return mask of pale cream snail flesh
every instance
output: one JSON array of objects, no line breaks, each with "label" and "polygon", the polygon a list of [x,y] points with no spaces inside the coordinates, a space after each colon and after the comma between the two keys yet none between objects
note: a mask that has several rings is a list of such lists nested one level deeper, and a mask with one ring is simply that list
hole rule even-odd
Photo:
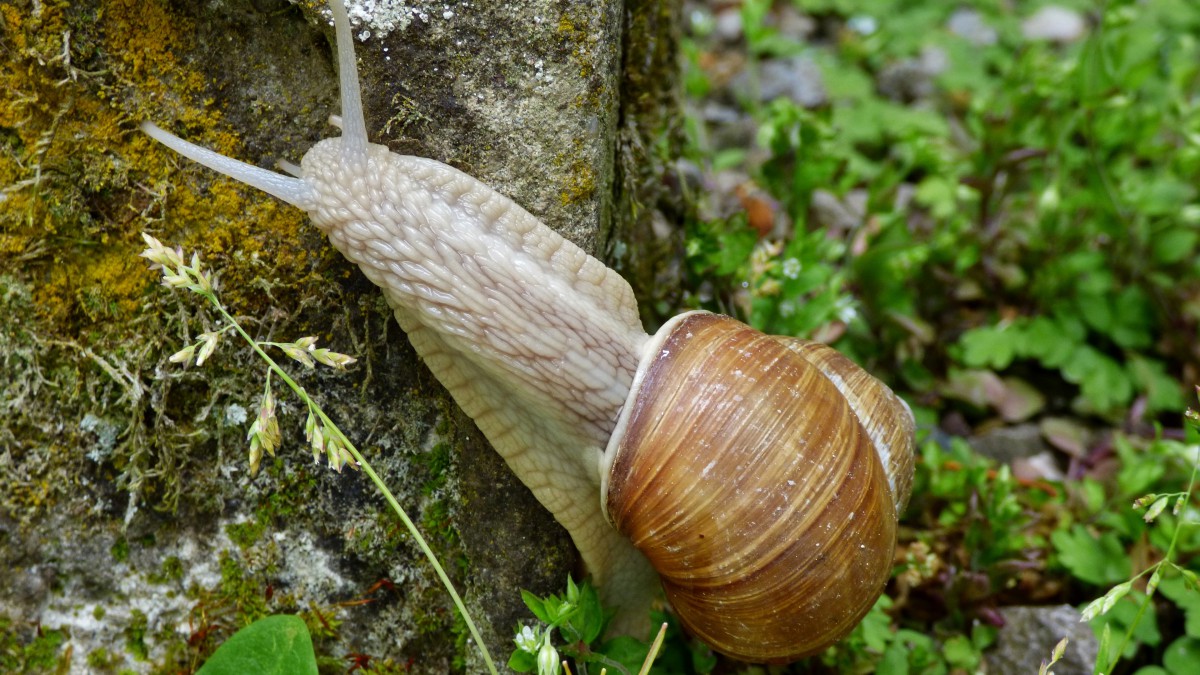
[{"label": "pale cream snail flesh", "polygon": [[835,351],[816,343],[763,335],[729,318],[696,311],[676,317],[653,337],[643,332],[631,288],[621,277],[485,184],[441,162],[393,153],[367,140],[349,23],[341,0],[333,0],[342,104],[341,137],[322,140],[306,153],[294,178],[223,157],[144,122],[145,132],[185,156],[306,210],[335,247],[379,287],[418,353],[518,476],[570,534],[605,603],[616,610],[615,631],[642,630],[660,584],[684,625],[718,651],[751,662],[783,662],[819,651],[848,633],[877,599],[890,573],[897,515],[907,501],[912,478],[912,414],[890,390]]}]

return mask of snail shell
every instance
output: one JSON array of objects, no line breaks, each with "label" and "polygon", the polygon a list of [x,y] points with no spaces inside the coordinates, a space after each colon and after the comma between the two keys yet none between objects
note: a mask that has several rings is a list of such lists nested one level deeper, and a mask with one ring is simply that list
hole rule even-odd
[{"label": "snail shell", "polygon": [[655,335],[646,351],[607,452],[606,513],[613,525],[647,556],[660,575],[665,593],[685,627],[718,651],[749,662],[785,662],[816,653],[850,632],[877,600],[891,572],[898,511],[906,505],[911,482],[913,423],[909,409],[886,387],[836,351],[814,342],[765,335],[727,317],[696,311],[676,318]]}]

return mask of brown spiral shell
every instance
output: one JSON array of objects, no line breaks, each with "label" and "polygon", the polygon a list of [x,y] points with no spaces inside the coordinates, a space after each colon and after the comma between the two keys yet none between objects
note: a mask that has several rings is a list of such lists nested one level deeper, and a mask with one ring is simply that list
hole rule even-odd
[{"label": "brown spiral shell", "polygon": [[610,521],[648,557],[660,575],[667,597],[685,627],[719,652],[749,662],[788,662],[817,652],[846,635],[875,603],[891,573],[898,510],[907,501],[912,469],[912,416],[890,390],[831,348],[805,341],[767,336],[725,316],[692,312],[660,330],[642,364],[610,445],[605,507]]}]

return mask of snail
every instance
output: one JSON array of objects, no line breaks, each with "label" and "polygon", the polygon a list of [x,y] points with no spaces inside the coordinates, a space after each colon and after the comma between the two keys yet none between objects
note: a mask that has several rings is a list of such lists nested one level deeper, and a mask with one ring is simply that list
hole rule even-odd
[{"label": "snail", "polygon": [[141,129],[176,152],[303,209],[337,249],[380,288],[417,352],[526,486],[568,531],[605,604],[618,610],[612,627],[627,632],[643,625],[660,586],[685,627],[721,653],[750,662],[785,662],[818,652],[847,634],[874,604],[890,575],[898,515],[908,500],[912,473],[913,417],[905,404],[880,382],[828,346],[797,339],[765,335],[729,317],[698,311],[677,315],[652,336],[642,330],[632,289],[620,276],[479,180],[435,160],[395,154],[367,140],[349,21],[341,0],[332,0],[341,97],[340,137],[320,140],[286,176],[219,155],[144,122]]}]

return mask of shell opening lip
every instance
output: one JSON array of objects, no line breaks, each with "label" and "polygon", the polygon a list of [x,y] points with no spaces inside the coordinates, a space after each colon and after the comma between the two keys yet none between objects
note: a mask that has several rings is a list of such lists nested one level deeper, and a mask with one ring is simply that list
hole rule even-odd
[{"label": "shell opening lip", "polygon": [[607,445],[599,458],[601,485],[600,496],[602,513],[607,521],[612,525],[612,519],[608,512],[608,495],[610,474],[618,453],[620,442],[628,426],[630,418],[636,406],[632,405],[640,391],[650,364],[656,358],[661,347],[677,326],[691,316],[711,313],[704,310],[693,310],[674,316],[660,327],[658,331],[649,337],[642,346],[642,353],[628,394],[619,412],[616,423]]}]

